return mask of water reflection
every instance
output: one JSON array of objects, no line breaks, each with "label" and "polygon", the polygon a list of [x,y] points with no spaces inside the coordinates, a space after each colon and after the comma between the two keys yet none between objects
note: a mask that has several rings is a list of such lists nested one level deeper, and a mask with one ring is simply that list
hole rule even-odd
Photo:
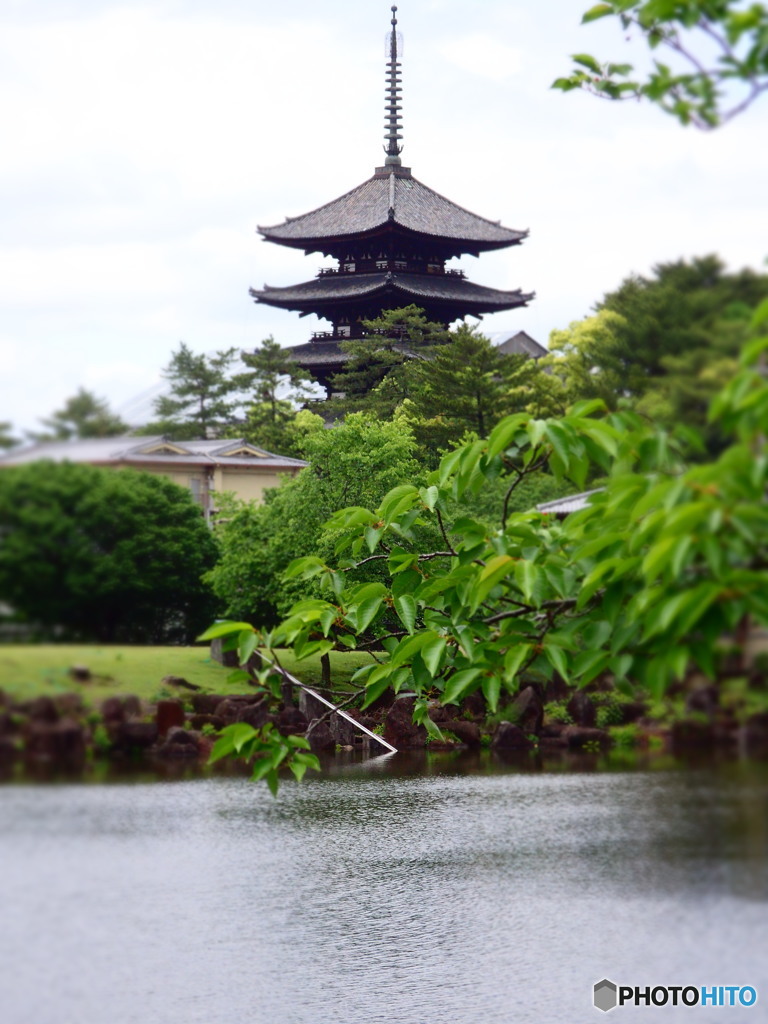
[{"label": "water reflection", "polygon": [[[331,774],[282,789],[278,801],[241,778],[215,778],[160,784],[13,786],[0,789],[2,918],[0,964],[13,965],[3,983],[3,1020],[12,1024],[193,1023],[240,1019],[251,1024],[374,1021],[414,1024],[591,1020],[590,986],[603,975],[634,983],[757,984],[768,999],[763,953],[768,937],[768,773],[765,766],[731,764],[712,769],[594,772],[595,762],[548,772],[529,759],[524,771],[504,769],[482,757],[414,759],[399,755],[367,765],[338,763]],[[681,1021],[688,1010],[621,1010],[623,1019]]]}]

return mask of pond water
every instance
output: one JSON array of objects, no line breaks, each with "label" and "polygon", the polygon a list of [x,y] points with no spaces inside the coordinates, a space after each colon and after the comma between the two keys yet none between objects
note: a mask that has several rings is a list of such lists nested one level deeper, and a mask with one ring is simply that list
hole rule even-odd
[{"label": "pond water", "polygon": [[[768,766],[733,763],[710,768],[588,772],[463,769],[449,759],[430,761],[428,774],[400,756],[340,768],[297,785],[286,783],[277,800],[244,778],[220,777],[154,783],[13,785],[0,787],[0,1018],[4,1024],[358,1024],[487,1024],[615,1021],[768,1021]],[[626,985],[752,985],[761,992],[757,1006],[747,1009],[619,1008],[608,1017],[592,1006],[592,984],[605,977]]]}]

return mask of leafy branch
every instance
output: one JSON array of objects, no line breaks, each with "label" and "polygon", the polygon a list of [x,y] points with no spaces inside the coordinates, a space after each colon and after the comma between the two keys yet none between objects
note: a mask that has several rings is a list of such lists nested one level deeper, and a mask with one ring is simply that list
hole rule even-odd
[{"label": "leafy branch", "polygon": [[[676,71],[658,59],[645,79],[636,78],[633,64],[603,62],[588,54],[574,54],[572,58],[577,66],[568,77],[557,78],[552,87],[566,92],[578,89],[610,100],[649,99],[683,123],[706,131],[727,122],[742,113],[768,89],[768,11],[763,4],[751,4],[747,9],[733,0],[609,0],[595,5],[584,14],[581,23],[588,23],[610,16],[618,17],[623,29],[639,33],[652,51],[666,49],[681,61],[682,68]],[[734,87],[740,87],[741,92],[737,100],[732,99]],[[711,60],[706,60],[702,53],[714,49]]]}]

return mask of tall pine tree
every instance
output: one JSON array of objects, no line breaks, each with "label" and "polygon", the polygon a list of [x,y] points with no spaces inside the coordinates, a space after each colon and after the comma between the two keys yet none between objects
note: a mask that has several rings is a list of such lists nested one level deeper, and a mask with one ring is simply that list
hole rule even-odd
[{"label": "tall pine tree", "polygon": [[141,433],[160,433],[172,439],[206,439],[224,436],[235,424],[242,405],[241,393],[244,383],[242,376],[233,372],[232,367],[240,355],[236,347],[217,352],[212,356],[195,353],[182,341],[163,374],[170,385],[169,393],[154,400],[154,409],[157,419],[142,429]]}]

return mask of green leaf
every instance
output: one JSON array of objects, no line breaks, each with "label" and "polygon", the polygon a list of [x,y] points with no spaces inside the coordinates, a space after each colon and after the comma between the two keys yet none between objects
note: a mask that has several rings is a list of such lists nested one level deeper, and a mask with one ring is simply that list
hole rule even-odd
[{"label": "green leaf", "polygon": [[450,476],[454,474],[464,449],[461,447],[447,454],[441,459],[439,469],[439,483],[442,485],[446,483]]},{"label": "green leaf", "polygon": [[578,83],[569,78],[556,78],[549,88],[558,89],[564,92],[571,91],[579,87]]},{"label": "green leaf", "polygon": [[608,3],[600,3],[587,10],[582,17],[582,25],[606,16],[616,13],[613,6]]},{"label": "green leaf", "polygon": [[[755,309],[751,319],[749,327],[750,331],[756,331],[762,328],[764,324],[768,323],[768,298],[761,301]],[[764,346],[768,344],[768,338],[762,339]]]},{"label": "green leaf", "polygon": [[446,704],[454,704],[459,703],[462,698],[477,687],[476,681],[482,670],[476,667],[474,668],[466,669],[456,672],[449,678],[442,696],[442,702]]},{"label": "green leaf", "polygon": [[407,568],[402,571],[398,570],[390,570],[393,578],[392,580],[391,593],[393,597],[397,597],[403,594],[409,594],[414,595],[423,582],[423,578],[419,573]]},{"label": "green leaf", "polygon": [[610,622],[603,620],[594,621],[588,622],[582,633],[582,642],[587,649],[595,649],[602,648],[611,635],[612,629]]},{"label": "green leaf", "polygon": [[296,735],[290,735],[285,737],[285,742],[292,747],[304,750],[310,749],[310,743],[306,736]]},{"label": "green leaf", "polygon": [[389,524],[399,515],[403,512],[411,509],[420,496],[418,490],[415,486],[408,484],[398,486],[388,492],[378,509],[379,516]]},{"label": "green leaf", "polygon": [[633,663],[633,657],[629,654],[623,654],[609,660],[608,665],[609,670],[614,674],[615,682],[625,679],[631,668]]},{"label": "green leaf", "polygon": [[369,682],[366,687],[364,699],[361,705],[361,710],[365,709],[373,703],[391,686],[390,676],[386,675],[381,678]]},{"label": "green leaf", "polygon": [[313,655],[321,656],[333,650],[336,644],[331,640],[304,640],[300,637],[294,645],[294,653],[297,660],[302,660]]},{"label": "green leaf", "polygon": [[288,766],[296,778],[297,782],[301,782],[307,770],[308,766],[295,760],[291,760]]},{"label": "green leaf", "polygon": [[239,665],[247,665],[257,646],[259,638],[257,633],[252,630],[242,632],[238,639],[238,661]]},{"label": "green leaf", "polygon": [[210,755],[209,762],[212,763],[232,753],[240,753],[246,744],[258,736],[257,730],[252,726],[246,723],[237,723],[226,727],[221,731]]},{"label": "green leaf", "polygon": [[383,600],[381,596],[366,599],[359,604],[348,611],[346,617],[352,627],[359,634],[366,630],[378,613],[382,606]]},{"label": "green leaf", "polygon": [[394,599],[394,606],[399,618],[409,634],[413,635],[415,625],[417,610],[417,605],[412,595],[408,594],[402,594]]},{"label": "green leaf", "polygon": [[402,548],[396,548],[390,554],[387,563],[389,571],[392,576],[405,572],[418,563],[418,553],[406,551]]},{"label": "green leaf", "polygon": [[348,528],[363,525],[369,525],[376,521],[376,517],[372,512],[365,508],[357,506],[342,509],[334,513],[329,520],[329,525],[332,525],[335,529]]},{"label": "green leaf", "polygon": [[297,578],[308,579],[327,571],[328,568],[320,558],[313,556],[307,556],[293,560],[284,571],[284,578],[289,579]]},{"label": "green leaf", "polygon": [[446,642],[444,638],[438,636],[431,640],[421,648],[420,655],[427,669],[431,674],[433,678],[437,675],[442,660],[447,650]]},{"label": "green leaf", "polygon": [[570,445],[570,439],[567,432],[560,423],[553,421],[548,421],[546,427],[546,437],[559,457],[566,472],[571,462],[573,455]]},{"label": "green leaf", "polygon": [[520,644],[510,648],[505,655],[504,666],[505,681],[508,686],[513,682],[523,664],[529,657],[532,649],[531,644]]},{"label": "green leaf", "polygon": [[383,532],[381,529],[376,529],[372,527],[366,527],[364,531],[364,537],[369,553],[373,553],[381,540]]},{"label": "green leaf", "polygon": [[488,561],[481,571],[477,580],[470,593],[470,607],[473,613],[486,598],[490,592],[515,566],[515,560],[507,555],[498,555]]},{"label": "green leaf", "polygon": [[613,556],[600,561],[584,580],[577,601],[577,608],[581,609],[606,582],[606,577],[615,571],[622,561],[628,561]]},{"label": "green leaf", "polygon": [[393,653],[390,660],[389,665],[392,668],[398,667],[411,659],[419,651],[435,639],[436,635],[432,630],[426,630],[402,639]]},{"label": "green leaf", "polygon": [[573,664],[573,678],[578,680],[578,685],[581,689],[586,686],[596,678],[607,666],[610,657],[607,652],[599,651],[585,651],[575,658]]},{"label": "green leaf", "polygon": [[526,416],[518,414],[504,418],[493,429],[488,440],[487,453],[488,457],[492,458],[509,447],[511,442],[526,420]]},{"label": "green leaf", "polygon": [[569,678],[569,670],[567,657],[563,649],[555,645],[545,641],[544,652],[546,658],[563,679],[567,682]]},{"label": "green leaf", "polygon": [[439,496],[439,490],[437,486],[432,485],[431,487],[420,489],[420,495],[424,503],[430,511],[433,511]]},{"label": "green leaf", "polygon": [[322,630],[324,636],[328,636],[330,630],[336,621],[340,613],[336,607],[329,607],[322,611],[320,615],[319,620]]},{"label": "green leaf", "polygon": [[587,68],[595,74],[599,76],[602,72],[600,64],[595,58],[587,54],[574,54],[570,56],[574,62]]},{"label": "green leaf", "polygon": [[619,547],[623,544],[624,538],[623,534],[607,531],[577,548],[573,555],[573,560],[578,561],[593,557],[611,546]]},{"label": "green leaf", "polygon": [[676,624],[676,631],[679,636],[683,636],[692,629],[720,596],[722,588],[718,584],[711,582],[703,582],[686,594],[686,600],[679,609],[679,618]]},{"label": "green leaf", "polygon": [[200,642],[214,639],[247,630],[253,631],[254,627],[250,623],[229,621],[224,621],[211,626],[195,639]]},{"label": "green leaf", "polygon": [[444,742],[444,736],[435,722],[430,718],[428,714],[425,714],[422,720],[418,723],[424,726],[428,734],[431,738],[440,742]]},{"label": "green leaf", "polygon": [[535,591],[541,575],[540,569],[533,562],[526,560],[520,560],[516,562],[514,572],[515,580],[525,599],[529,603],[539,604],[540,602],[535,600]]},{"label": "green leaf", "polygon": [[278,772],[274,769],[270,769],[266,774],[265,778],[269,789],[273,797],[277,796],[279,785]]},{"label": "green leaf", "polygon": [[481,689],[490,709],[491,713],[495,713],[497,709],[501,690],[501,677],[495,674],[493,675],[484,677],[481,684]]}]

